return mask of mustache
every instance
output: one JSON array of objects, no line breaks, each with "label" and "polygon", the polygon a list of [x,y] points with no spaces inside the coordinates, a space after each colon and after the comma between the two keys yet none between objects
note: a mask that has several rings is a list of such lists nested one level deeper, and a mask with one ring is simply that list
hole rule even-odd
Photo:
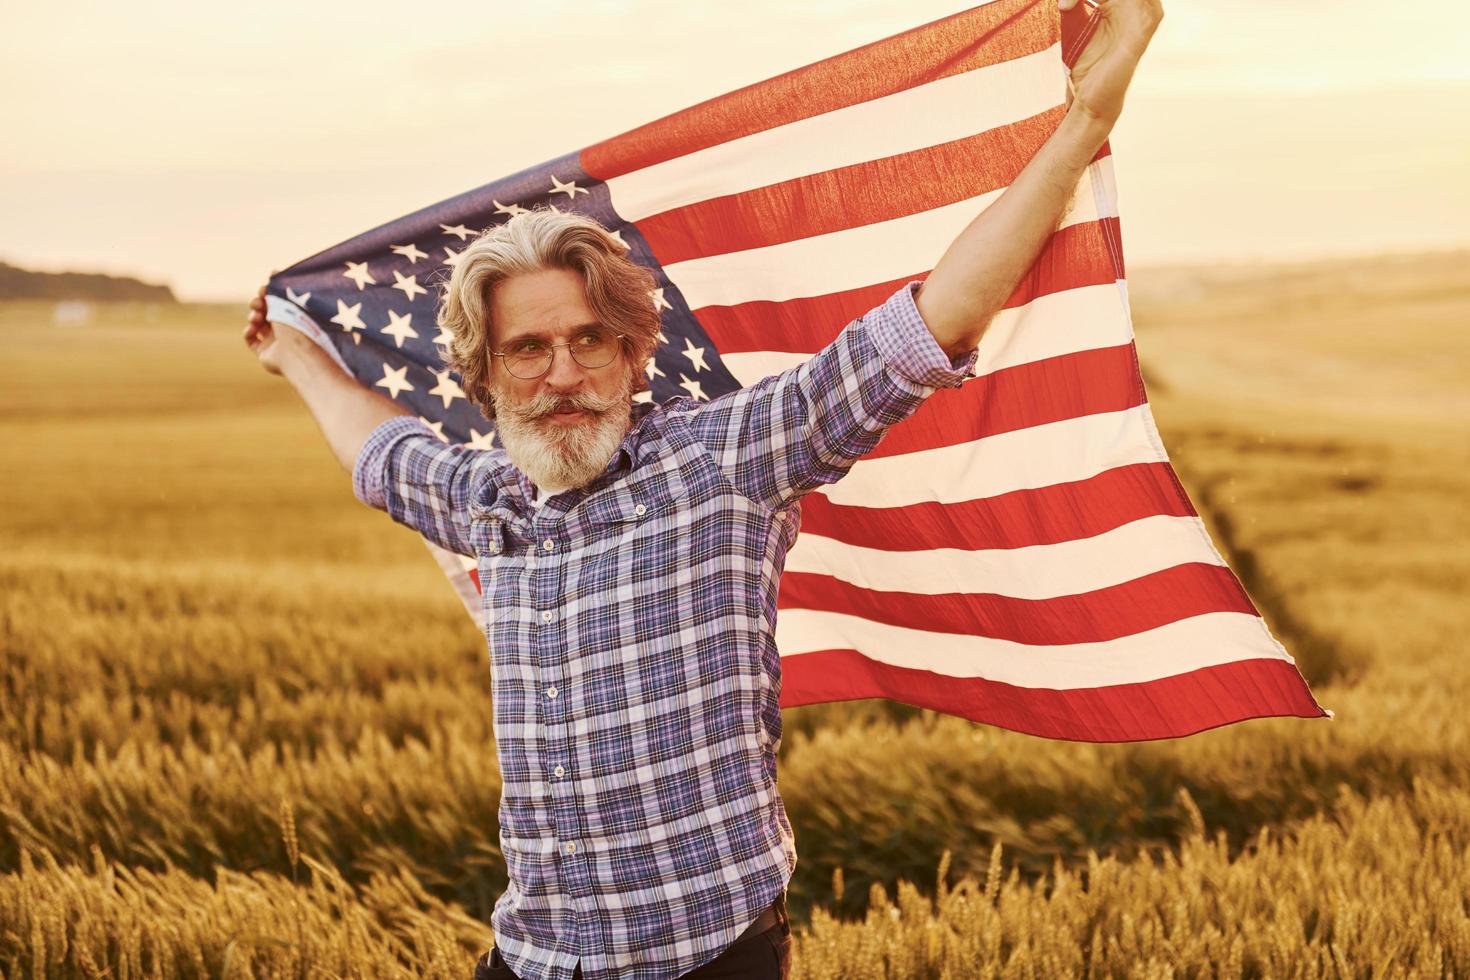
[{"label": "mustache", "polygon": [[535,422],[563,409],[573,409],[599,415],[621,405],[625,396],[602,397],[592,392],[583,391],[565,394],[542,392],[516,404],[497,406],[497,411],[511,414],[523,422]]}]

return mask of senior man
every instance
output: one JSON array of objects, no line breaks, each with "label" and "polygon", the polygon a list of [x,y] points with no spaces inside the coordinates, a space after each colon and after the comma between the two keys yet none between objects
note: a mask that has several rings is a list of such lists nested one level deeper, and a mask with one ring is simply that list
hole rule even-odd
[{"label": "senior man", "polygon": [[970,378],[980,336],[1052,233],[1076,183],[1116,122],[1134,69],[1163,15],[1158,0],[1102,0],[1100,26],[1073,69],[1071,101],[1062,123],[1006,191],[955,239],[925,282],[909,282],[803,365],[711,401],[635,402],[660,324],[647,299],[652,277],[595,221],[554,211],[526,212],[480,236],[459,258],[438,313],[463,390],[498,427],[501,448],[480,451],[443,443],[400,405],[352,380],[303,334],[265,322],[263,291],[254,301],[245,339],[267,370],[286,376],[305,400],[361,498],[445,548],[477,559],[492,668],[494,727],[503,785],[498,820],[510,884],[491,913],[496,945],[476,966],[475,978],[785,978],[790,968],[790,930],[783,897],[796,861],[793,833],[777,788],[780,662],[773,638],[780,574],[797,532],[801,496],[840,477],[932,392]]}]

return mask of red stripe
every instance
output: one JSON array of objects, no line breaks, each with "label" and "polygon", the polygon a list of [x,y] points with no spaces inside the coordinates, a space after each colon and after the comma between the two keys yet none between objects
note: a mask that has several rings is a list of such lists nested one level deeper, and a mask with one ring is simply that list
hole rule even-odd
[{"label": "red stripe", "polygon": [[763,247],[885,221],[949,205],[1008,187],[1061,122],[1066,109],[1058,107],[1024,120],[944,144],[799,177],[743,192],[709,199],[640,219],[635,225],[664,266],[684,260]]},{"label": "red stripe", "polygon": [[899,92],[915,86],[1042,51],[1061,39],[1054,8],[1039,0],[1000,0],[965,11],[703,102],[582,150],[582,168],[594,179],[605,180],[745,136]]},{"label": "red stripe", "polygon": [[782,579],[778,603],[780,609],[808,609],[849,614],[871,621],[914,630],[992,638],[1032,645],[1053,645],[1106,642],[1207,613],[1236,612],[1260,615],[1227,567],[1191,561],[1094,591],[1043,599],[1026,599],[988,593],[954,593],[935,595],[869,590],[827,575],[786,571]]},{"label": "red stripe", "polygon": [[1132,408],[1147,401],[1136,366],[1133,343],[1119,346],[1071,353],[998,370],[970,381],[958,389],[941,389],[928,398],[913,415],[893,426],[868,458],[887,457],[969,442],[976,439],[1068,419]]},{"label": "red stripe", "polygon": [[811,354],[819,350],[836,337],[847,323],[886,301],[896,290],[908,282],[926,277],[928,271],[917,271],[890,281],[829,294],[778,301],[757,300],[732,306],[705,306],[697,311],[696,318],[720,352],[780,351]]},{"label": "red stripe", "polygon": [[1100,10],[1095,14],[1087,9],[1086,4],[1077,3],[1068,11],[1063,14],[1061,19],[1062,59],[1064,64],[1070,68],[1074,65],[1101,22],[1102,16]]},{"label": "red stripe", "polygon": [[926,671],[877,663],[852,650],[830,650],[782,658],[782,708],[814,703],[881,697],[1028,734],[1075,741],[1112,742],[1182,737],[1246,719],[1278,716],[1325,717],[1294,664],[1281,660],[1258,658],[1207,667],[1152,681],[1069,690],[1033,689],[977,678],[957,678]]},{"label": "red stripe", "polygon": [[1130,464],[1109,469],[1087,479],[1032,489],[1017,490],[982,499],[946,504],[929,502],[893,508],[875,508],[835,504],[821,492],[802,498],[801,531],[829,537],[851,545],[891,551],[908,551],[950,548],[967,550],[1008,549],[1087,538],[1151,515],[1198,516],[1167,462]]},{"label": "red stripe", "polygon": [[[885,282],[829,294],[778,301],[753,301],[733,306],[705,306],[696,311],[698,321],[721,352],[777,351],[782,352],[815,353],[837,336],[846,324],[884,302],[905,283],[926,277],[928,270],[917,270],[912,274]],[[1053,234],[1005,303],[1005,308],[1022,307],[1039,296],[1090,285],[1112,284],[1117,278],[1105,234],[1110,224],[1116,234],[1117,218],[1106,218],[1069,226]]]}]

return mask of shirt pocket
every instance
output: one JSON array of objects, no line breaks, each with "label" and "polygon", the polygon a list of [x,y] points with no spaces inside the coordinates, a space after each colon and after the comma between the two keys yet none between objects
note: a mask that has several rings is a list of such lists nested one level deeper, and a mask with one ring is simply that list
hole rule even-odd
[{"label": "shirt pocket", "polygon": [[472,511],[469,533],[470,543],[475,557],[499,557],[506,548],[506,536],[503,522],[501,518],[489,512],[480,512]]},{"label": "shirt pocket", "polygon": [[663,488],[650,481],[644,481],[637,484],[620,484],[593,495],[587,499],[579,516],[581,524],[593,535],[619,532],[666,517],[673,505]]}]

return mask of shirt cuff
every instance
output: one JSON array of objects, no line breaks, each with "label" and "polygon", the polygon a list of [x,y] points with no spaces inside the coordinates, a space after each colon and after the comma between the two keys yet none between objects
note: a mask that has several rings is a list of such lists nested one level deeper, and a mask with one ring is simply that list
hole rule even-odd
[{"label": "shirt cuff", "polygon": [[394,444],[404,438],[415,435],[433,436],[432,430],[415,416],[402,415],[388,419],[378,425],[369,435],[356,457],[352,472],[353,493],[358,499],[369,506],[383,510],[386,505],[386,475],[388,456]]},{"label": "shirt cuff", "polygon": [[889,369],[894,373],[915,384],[931,388],[957,388],[966,380],[975,376],[974,369],[978,354],[978,348],[960,354],[952,359],[946,355],[923,320],[915,304],[914,291],[923,282],[915,279],[899,289],[889,299],[864,317],[864,324],[868,334]]}]

